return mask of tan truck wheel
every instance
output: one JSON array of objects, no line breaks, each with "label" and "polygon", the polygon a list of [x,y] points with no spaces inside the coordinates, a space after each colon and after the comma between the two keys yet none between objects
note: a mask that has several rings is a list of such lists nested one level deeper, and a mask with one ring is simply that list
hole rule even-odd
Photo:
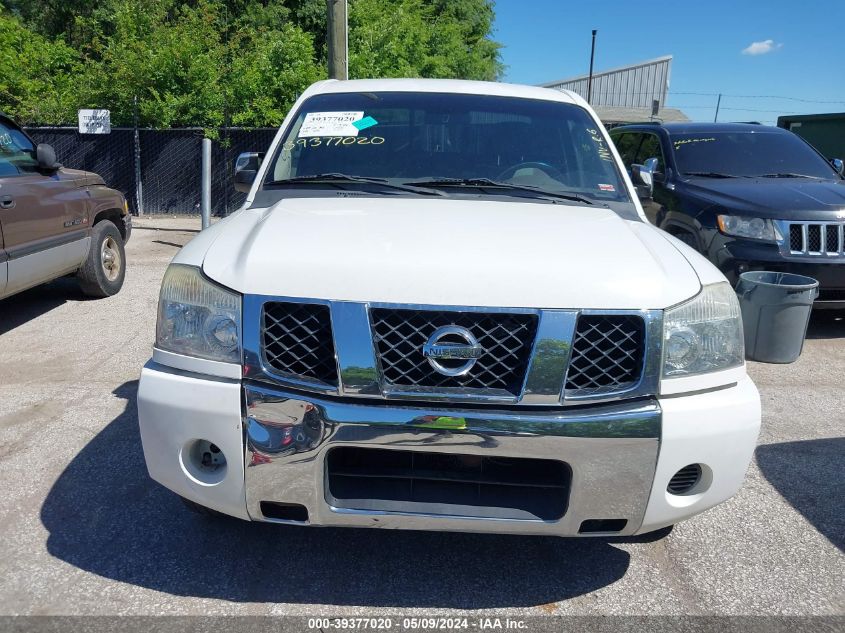
[{"label": "tan truck wheel", "polygon": [[96,224],[92,229],[91,242],[87,259],[77,273],[81,289],[88,296],[101,298],[116,294],[122,287],[125,276],[125,256],[123,240],[118,228],[111,222],[105,220]]}]

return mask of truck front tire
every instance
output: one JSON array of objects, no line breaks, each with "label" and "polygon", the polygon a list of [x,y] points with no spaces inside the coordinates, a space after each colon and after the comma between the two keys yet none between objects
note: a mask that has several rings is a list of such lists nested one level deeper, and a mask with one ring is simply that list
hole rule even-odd
[{"label": "truck front tire", "polygon": [[121,289],[125,276],[125,256],[123,239],[119,230],[111,221],[104,220],[97,223],[92,229],[91,240],[88,256],[77,274],[82,292],[87,296],[101,298],[114,295]]}]

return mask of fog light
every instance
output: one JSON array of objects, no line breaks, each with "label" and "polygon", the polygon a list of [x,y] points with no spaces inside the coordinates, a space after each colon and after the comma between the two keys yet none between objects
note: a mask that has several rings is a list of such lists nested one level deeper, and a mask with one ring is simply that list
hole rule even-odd
[{"label": "fog light", "polygon": [[677,471],[670,480],[666,490],[673,495],[681,495],[686,494],[692,490],[701,480],[702,472],[701,464],[690,464]]},{"label": "fog light", "polygon": [[227,467],[227,461],[223,452],[216,444],[204,439],[194,439],[184,444],[180,457],[183,468],[187,475],[199,484],[208,485],[215,485],[225,478]]}]

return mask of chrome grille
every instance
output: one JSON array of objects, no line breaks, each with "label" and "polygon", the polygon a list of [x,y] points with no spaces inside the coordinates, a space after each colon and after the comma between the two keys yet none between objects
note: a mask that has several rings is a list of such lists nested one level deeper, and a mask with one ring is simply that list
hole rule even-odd
[{"label": "chrome grille", "polygon": [[[661,356],[662,310],[625,310],[602,312],[596,310],[503,308],[384,304],[245,294],[243,301],[243,376],[249,381],[261,381],[352,399],[412,400],[535,407],[574,406],[657,394]],[[423,347],[436,329],[451,325],[469,330],[469,334],[438,334],[438,349],[475,338],[472,367],[464,359],[438,353],[432,365],[423,354]],[[450,369],[467,369],[462,376],[445,376],[431,366]]]},{"label": "chrome grille", "polygon": [[264,363],[275,373],[300,379],[317,381],[331,385],[337,385],[337,370],[329,307],[325,305],[289,302],[266,302],[262,312],[262,351]]},{"label": "chrome grille", "polygon": [[[530,314],[494,313],[373,308],[370,313],[379,367],[385,384],[407,387],[438,387],[472,389],[500,389],[518,396],[524,379],[537,327],[537,315]],[[445,376],[435,371],[422,354],[423,345],[437,328],[448,325],[465,326],[476,338],[485,351],[469,372],[462,376]]]},{"label": "chrome grille", "polygon": [[783,221],[780,225],[786,227],[784,234],[788,242],[788,255],[812,256],[845,257],[845,223],[795,222]]},{"label": "chrome grille", "polygon": [[588,315],[579,316],[577,324],[565,386],[568,394],[572,392],[583,395],[624,390],[635,385],[639,380],[642,372],[644,348],[644,323],[641,317],[634,315]]}]

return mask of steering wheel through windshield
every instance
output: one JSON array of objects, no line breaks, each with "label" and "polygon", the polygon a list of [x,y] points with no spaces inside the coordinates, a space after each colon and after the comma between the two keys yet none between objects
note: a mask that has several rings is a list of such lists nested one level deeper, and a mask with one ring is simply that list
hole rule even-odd
[{"label": "steering wheel through windshield", "polygon": [[520,169],[529,168],[538,169],[550,177],[560,182],[565,182],[565,177],[562,172],[548,163],[536,161],[528,161],[518,163],[507,168],[497,176],[497,180],[509,181]]}]

